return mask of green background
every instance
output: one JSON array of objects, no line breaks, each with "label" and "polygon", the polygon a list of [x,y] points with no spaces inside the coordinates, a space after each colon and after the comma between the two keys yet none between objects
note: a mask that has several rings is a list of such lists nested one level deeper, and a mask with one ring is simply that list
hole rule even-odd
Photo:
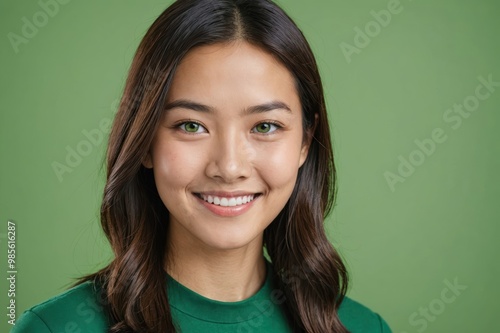
[{"label": "green background", "polygon": [[[396,332],[493,332],[497,327],[499,289],[497,281],[499,275],[500,169],[499,120],[500,86],[455,129],[442,118],[446,111],[474,95],[480,76],[500,81],[499,3],[495,1],[457,1],[401,0],[399,14],[392,14],[390,23],[383,27],[376,22],[372,13],[387,9],[389,0],[343,1],[287,1],[279,2],[305,33],[317,57],[323,79],[331,121],[338,172],[338,196],[334,212],[326,222],[330,237],[344,256],[352,276],[349,295],[381,314]],[[0,211],[1,271],[7,272],[6,224],[9,219],[17,222],[17,313],[64,290],[75,277],[94,271],[109,261],[111,253],[99,227],[98,214],[104,179],[102,164],[106,140],[91,145],[87,155],[59,180],[52,167],[53,161],[64,164],[68,149],[85,148],[85,131],[99,130],[99,124],[113,117],[134,52],[146,30],[171,1],[144,0],[70,1],[38,28],[38,33],[15,51],[8,37],[9,33],[22,34],[23,16],[31,22],[43,10],[38,1],[0,0]],[[411,175],[391,188],[383,175],[387,172],[397,173],[401,158],[417,157],[419,149],[414,140],[427,140],[438,127],[448,138],[422,159]],[[372,29],[369,44],[347,59],[341,49],[342,42],[355,46],[356,27]],[[455,279],[466,288],[449,304],[440,300],[447,287],[446,280],[453,284]],[[8,305],[6,279],[2,277],[0,294],[2,314]],[[419,315],[420,308],[430,308],[431,320]],[[1,315],[0,331],[8,330],[6,315]]]}]

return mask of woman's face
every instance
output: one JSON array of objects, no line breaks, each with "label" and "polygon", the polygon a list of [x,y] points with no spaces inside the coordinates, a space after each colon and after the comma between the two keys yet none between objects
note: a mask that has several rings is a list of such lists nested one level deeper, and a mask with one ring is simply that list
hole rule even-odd
[{"label": "woman's face", "polygon": [[160,197],[170,213],[170,241],[174,244],[182,244],[191,248],[233,249],[248,246],[262,247],[262,235],[264,230],[280,212],[290,197],[296,181],[298,170],[306,159],[308,147],[303,144],[302,118],[300,102],[291,73],[269,54],[250,44],[240,42],[228,45],[218,44],[195,48],[182,60],[175,74],[167,98],[167,106],[144,166],[153,169],[156,184]]}]

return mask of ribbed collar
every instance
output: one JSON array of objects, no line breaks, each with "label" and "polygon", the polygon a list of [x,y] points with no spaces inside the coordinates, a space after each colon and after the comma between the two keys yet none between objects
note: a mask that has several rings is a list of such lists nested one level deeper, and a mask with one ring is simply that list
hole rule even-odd
[{"label": "ribbed collar", "polygon": [[243,322],[259,314],[265,313],[273,303],[268,301],[272,290],[272,266],[266,259],[266,279],[262,287],[252,296],[244,300],[235,302],[225,302],[209,299],[191,290],[178,282],[167,273],[167,289],[170,306],[190,316],[204,321],[229,324]]}]

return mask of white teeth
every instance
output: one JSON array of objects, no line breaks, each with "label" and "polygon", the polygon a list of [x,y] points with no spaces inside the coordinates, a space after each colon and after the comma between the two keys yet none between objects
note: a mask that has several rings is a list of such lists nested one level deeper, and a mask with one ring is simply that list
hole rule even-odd
[{"label": "white teeth", "polygon": [[254,199],[254,195],[227,198],[225,197],[220,197],[209,195],[203,195],[202,193],[201,197],[207,202],[211,204],[218,205],[225,207],[232,207],[242,205],[250,202]]}]

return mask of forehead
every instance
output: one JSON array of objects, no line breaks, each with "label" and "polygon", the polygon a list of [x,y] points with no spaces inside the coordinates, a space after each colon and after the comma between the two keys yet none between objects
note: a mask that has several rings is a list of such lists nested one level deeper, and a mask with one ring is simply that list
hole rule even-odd
[{"label": "forehead", "polygon": [[227,44],[217,44],[198,47],[193,49],[183,58],[174,75],[167,99],[171,101],[179,98],[194,99],[201,102],[205,101],[216,107],[244,107],[274,100],[283,100],[294,109],[300,110],[300,103],[293,76],[287,68],[277,60],[274,56],[260,48],[245,42],[239,42]]}]

